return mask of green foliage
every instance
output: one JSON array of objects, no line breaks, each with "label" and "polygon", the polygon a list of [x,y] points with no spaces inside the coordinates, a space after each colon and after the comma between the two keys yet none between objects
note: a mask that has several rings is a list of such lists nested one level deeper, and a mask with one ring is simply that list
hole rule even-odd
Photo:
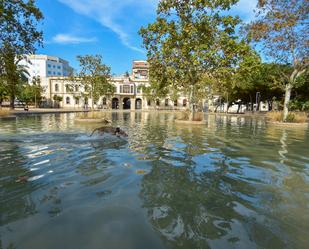
[{"label": "green foliage", "polygon": [[37,30],[37,24],[42,20],[43,16],[39,9],[35,5],[35,1],[33,0],[26,1],[22,0],[18,1],[14,0],[4,0],[0,2],[0,77],[4,78],[6,93],[10,98],[11,104],[11,108],[14,108],[14,101],[20,87],[20,82],[24,81],[23,74],[18,73],[18,66],[17,62],[21,59],[23,54],[32,54],[35,50],[35,45],[37,44],[42,45],[42,32]]},{"label": "green foliage", "polygon": [[62,96],[54,95],[53,98],[53,100],[57,102],[61,102],[63,99],[63,97]]},{"label": "green foliage", "polygon": [[238,1],[231,0],[211,1],[205,1],[195,0],[191,1],[181,0],[173,0],[171,1],[160,1],[158,8],[156,21],[140,30],[144,45],[147,50],[147,54],[150,65],[150,81],[153,95],[162,95],[171,94],[171,90],[185,92],[189,96],[191,108],[203,96],[204,98],[207,94],[206,89],[208,85],[207,79],[217,83],[221,81],[221,75],[225,84],[230,78],[243,56],[250,51],[249,47],[245,41],[240,39],[236,33],[236,29],[241,20],[237,17],[222,14],[222,10],[227,10]]},{"label": "green foliage", "polygon": [[292,89],[297,85],[298,79],[300,77],[308,70],[308,49],[309,37],[308,35],[309,25],[308,21],[309,11],[308,1],[298,0],[291,1],[281,0],[260,0],[258,6],[258,16],[248,27],[248,37],[254,42],[263,46],[263,49],[269,57],[283,65],[290,65],[293,70],[289,71],[281,70],[281,82],[285,87],[284,120],[287,119],[290,97]]},{"label": "green foliage", "polygon": [[[81,70],[80,71],[75,78],[83,85],[87,96],[96,101],[100,98],[99,97],[104,95],[111,96],[114,92],[114,86],[110,82],[111,73],[110,72],[110,67],[102,63],[102,56],[98,55],[87,55],[85,56],[78,56],[77,58],[79,62]],[[93,100],[92,102],[92,110],[93,108]]]},{"label": "green foliage", "polygon": [[31,103],[35,103],[36,105],[40,102],[42,98],[42,94],[43,90],[40,84],[40,82],[41,82],[39,77],[35,78],[34,77],[31,84],[26,83],[28,84],[21,85],[19,90],[17,94],[17,96],[19,100],[24,102],[27,104]]}]

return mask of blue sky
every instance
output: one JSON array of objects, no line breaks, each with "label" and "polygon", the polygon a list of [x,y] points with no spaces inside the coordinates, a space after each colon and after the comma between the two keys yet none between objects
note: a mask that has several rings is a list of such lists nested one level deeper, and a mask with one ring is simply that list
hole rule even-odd
[{"label": "blue sky", "polygon": [[[76,61],[76,55],[95,54],[101,54],[105,63],[111,67],[113,73],[120,74],[131,70],[132,61],[137,60],[146,59],[145,52],[142,47],[142,41],[138,34],[139,27],[146,25],[155,19],[155,13],[158,0],[37,0],[37,4],[45,16],[42,29],[44,33],[44,47],[38,49],[37,53],[58,56],[69,61],[74,68],[78,68],[78,64]],[[240,0],[237,6],[233,8],[232,12],[241,16],[245,21],[249,21],[254,17],[253,10],[256,4],[257,0]]]}]

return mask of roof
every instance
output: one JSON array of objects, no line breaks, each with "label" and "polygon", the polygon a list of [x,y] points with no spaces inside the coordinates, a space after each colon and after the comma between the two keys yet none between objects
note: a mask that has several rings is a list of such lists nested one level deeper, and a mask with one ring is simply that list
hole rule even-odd
[{"label": "roof", "polygon": [[149,67],[149,65],[147,61],[133,61],[133,69],[139,68],[144,69],[148,69]]}]

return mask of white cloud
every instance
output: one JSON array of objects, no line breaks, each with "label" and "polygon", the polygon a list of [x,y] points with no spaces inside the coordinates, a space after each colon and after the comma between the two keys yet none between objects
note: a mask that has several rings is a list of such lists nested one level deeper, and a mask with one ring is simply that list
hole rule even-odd
[{"label": "white cloud", "polygon": [[75,36],[77,35],[65,34],[57,34],[57,35],[53,37],[52,41],[55,43],[66,44],[76,44],[85,43],[89,43],[97,41],[98,40],[94,37],[89,38],[85,37]]},{"label": "white cloud", "polygon": [[155,9],[159,0],[145,0],[141,1],[131,0],[57,0],[68,6],[76,12],[76,13],[84,15],[95,20],[105,27],[109,28],[112,31],[117,35],[122,43],[127,47],[131,49],[139,52],[144,53],[142,49],[138,47],[133,45],[132,35],[136,35],[138,30],[141,25],[140,20],[148,16],[155,14]]},{"label": "white cloud", "polygon": [[[77,13],[88,17],[96,21],[116,34],[121,42],[127,47],[132,50],[144,53],[144,50],[139,47],[134,39],[140,27],[148,22],[155,16],[155,11],[159,0],[57,0],[66,5],[72,9]],[[236,5],[232,7],[232,13],[240,15],[247,23],[254,18],[254,13],[253,11],[257,3],[257,0],[240,0]]]},{"label": "white cloud", "polygon": [[244,19],[245,22],[249,22],[254,19],[255,14],[254,11],[255,7],[257,6],[258,0],[240,0],[236,5],[232,7],[232,11],[233,11]]}]

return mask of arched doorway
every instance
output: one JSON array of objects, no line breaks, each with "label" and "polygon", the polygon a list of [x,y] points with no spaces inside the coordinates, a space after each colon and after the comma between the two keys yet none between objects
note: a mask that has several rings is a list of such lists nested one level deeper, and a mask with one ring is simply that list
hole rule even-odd
[{"label": "arched doorway", "polygon": [[124,98],[123,101],[123,108],[124,110],[131,109],[131,103],[130,98]]},{"label": "arched doorway", "polygon": [[142,99],[138,98],[137,98],[135,102],[135,107],[138,111],[138,109],[142,109]]},{"label": "arched doorway", "polygon": [[118,98],[113,98],[112,101],[112,109],[119,109],[119,102]]}]

